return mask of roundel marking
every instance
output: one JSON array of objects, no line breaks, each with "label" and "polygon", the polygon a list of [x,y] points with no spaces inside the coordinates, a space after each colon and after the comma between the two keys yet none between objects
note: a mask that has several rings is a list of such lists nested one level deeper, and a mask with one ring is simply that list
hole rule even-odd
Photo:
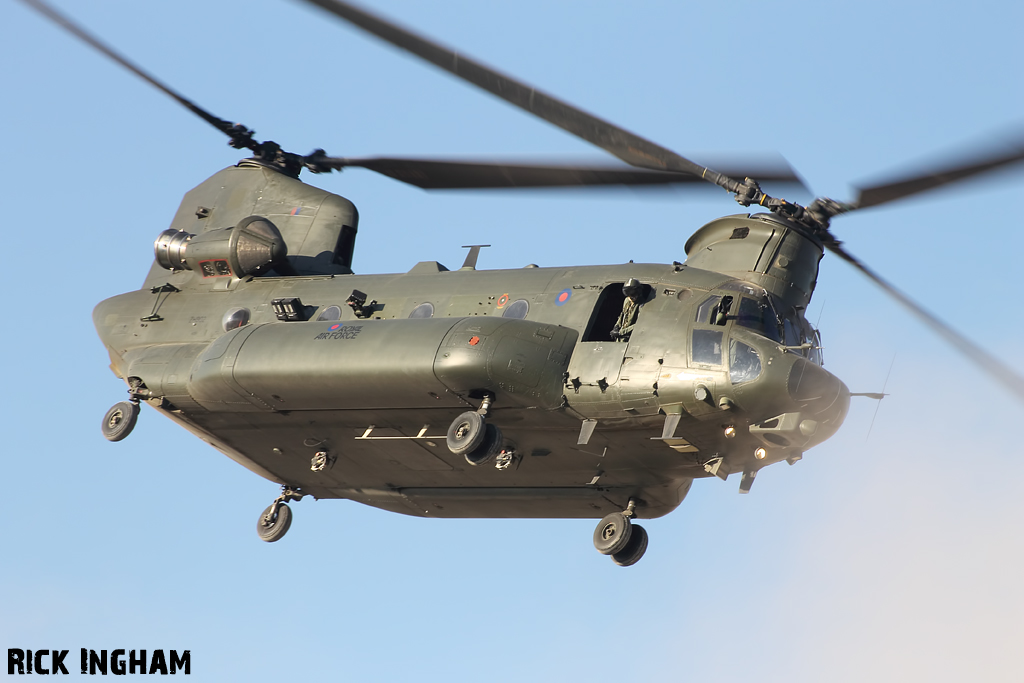
[{"label": "roundel marking", "polygon": [[342,327],[343,325],[340,323],[336,323],[332,325],[329,328],[330,331],[336,331]]},{"label": "roundel marking", "polygon": [[556,296],[555,302],[557,306],[561,306],[568,302],[572,295],[571,289],[567,288],[558,293]]}]

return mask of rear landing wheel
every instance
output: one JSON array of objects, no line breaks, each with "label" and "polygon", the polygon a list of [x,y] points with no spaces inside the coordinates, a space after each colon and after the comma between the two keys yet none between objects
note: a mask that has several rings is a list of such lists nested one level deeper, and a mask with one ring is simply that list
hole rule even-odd
[{"label": "rear landing wheel", "polygon": [[124,401],[116,404],[109,409],[103,419],[101,429],[104,437],[108,440],[114,442],[122,440],[130,434],[136,424],[140,409],[138,403],[128,401]]},{"label": "rear landing wheel", "polygon": [[[276,503],[267,507],[260,516],[257,525],[257,532],[262,541],[269,542],[275,542],[281,539],[287,532],[290,527],[292,516],[289,506],[283,503]],[[275,513],[275,504],[277,508]]]}]

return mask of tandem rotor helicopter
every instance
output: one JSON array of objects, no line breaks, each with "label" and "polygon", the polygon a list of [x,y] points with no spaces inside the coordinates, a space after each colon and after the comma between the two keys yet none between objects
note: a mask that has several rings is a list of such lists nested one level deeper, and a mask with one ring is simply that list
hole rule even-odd
[{"label": "tandem rotor helicopter", "polygon": [[[266,542],[281,540],[293,520],[288,503],[306,497],[347,499],[402,514],[436,517],[537,517],[600,518],[592,538],[596,549],[624,567],[636,563],[647,549],[647,532],[634,520],[663,516],[680,504],[696,478],[740,476],[740,492],[748,492],[758,471],[779,461],[793,464],[840,429],[852,394],[843,382],[822,367],[819,334],[805,316],[826,250],[850,263],[1022,400],[1024,379],[926,311],[850,254],[830,231],[832,217],[883,204],[1024,160],[1022,148],[864,189],[849,203],[820,198],[804,206],[763,193],[758,181],[801,184],[788,168],[709,169],[343,1],[304,0],[608,152],[630,166],[605,167],[496,164],[396,158],[338,158],[321,151],[293,154],[244,127],[219,119],[157,80],[39,0],[21,0],[185,106],[253,156],[213,175],[186,194],[169,227],[155,238],[155,259],[141,289],[102,301],[92,315],[116,375],[128,386],[129,400],[115,404],[102,419],[103,436],[115,442],[131,434],[143,401],[243,466],[283,487],[281,495],[257,517],[257,533]],[[751,212],[719,218],[698,229],[685,244],[686,263],[476,270],[480,245],[472,245],[462,268],[451,271],[433,260],[419,263],[405,274],[356,275],[351,269],[359,218],[353,202],[300,181],[301,171],[319,173],[362,167],[425,189],[515,188],[710,183],[722,187]]]}]

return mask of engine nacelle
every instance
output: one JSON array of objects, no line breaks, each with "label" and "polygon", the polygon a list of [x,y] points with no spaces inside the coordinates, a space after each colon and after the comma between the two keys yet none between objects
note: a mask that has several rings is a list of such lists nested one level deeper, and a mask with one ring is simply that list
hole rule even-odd
[{"label": "engine nacelle", "polygon": [[238,278],[259,274],[286,262],[287,247],[280,232],[272,222],[260,216],[248,216],[233,227],[212,230],[198,235],[172,229],[165,230],[157,238],[154,247],[157,262],[165,269],[198,271],[203,277],[233,276]]}]

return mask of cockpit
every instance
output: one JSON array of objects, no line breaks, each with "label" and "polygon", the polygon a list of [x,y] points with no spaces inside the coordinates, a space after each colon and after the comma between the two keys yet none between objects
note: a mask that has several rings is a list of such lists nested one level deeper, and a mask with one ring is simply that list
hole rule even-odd
[{"label": "cockpit", "polygon": [[[779,345],[789,352],[801,355],[817,365],[823,365],[819,334],[796,309],[783,310],[783,305],[769,293],[756,286],[740,282],[730,282],[721,288],[721,292],[710,295],[698,306],[692,334],[691,358],[695,365],[722,366],[727,328],[731,324],[744,328]],[[728,344],[730,376],[734,385],[753,380],[761,373],[761,361],[756,351],[738,339],[730,338]]]}]

